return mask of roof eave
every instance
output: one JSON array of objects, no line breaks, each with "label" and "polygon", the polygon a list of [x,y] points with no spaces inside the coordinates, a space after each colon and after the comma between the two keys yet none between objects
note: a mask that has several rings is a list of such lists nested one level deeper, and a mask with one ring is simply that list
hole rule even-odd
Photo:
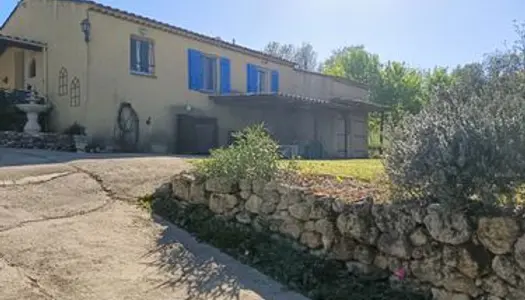
[{"label": "roof eave", "polygon": [[278,58],[243,46],[237,45],[198,33],[166,23],[125,11],[97,3],[93,1],[87,1],[84,3],[89,3],[91,6],[89,10],[105,14],[122,19],[135,22],[142,25],[148,26],[168,32],[197,40],[203,42],[211,44],[234,51],[239,52],[260,58],[261,59],[284,65],[291,67],[295,66],[295,63],[290,61]]},{"label": "roof eave", "polygon": [[21,4],[22,0],[19,0],[8,16],[5,20],[0,27],[0,31],[2,31],[6,25],[10,20],[13,16],[15,12]]},{"label": "roof eave", "polygon": [[277,99],[297,101],[299,103],[314,105],[320,105],[336,109],[351,110],[358,108],[359,109],[363,109],[369,112],[382,111],[386,108],[379,105],[365,101],[361,101],[349,99],[347,103],[340,103],[329,100],[318,99],[305,96],[291,94],[281,93],[265,93],[261,94],[247,93],[242,94],[211,95],[210,94],[209,98],[214,101],[231,99],[232,100],[239,100],[248,99],[252,97],[256,98],[265,97],[274,97]]},{"label": "roof eave", "polygon": [[0,33],[0,40],[5,40],[18,44],[22,44],[27,45],[32,47],[44,49],[46,46],[46,44],[41,42],[31,40],[23,38],[6,35]]}]

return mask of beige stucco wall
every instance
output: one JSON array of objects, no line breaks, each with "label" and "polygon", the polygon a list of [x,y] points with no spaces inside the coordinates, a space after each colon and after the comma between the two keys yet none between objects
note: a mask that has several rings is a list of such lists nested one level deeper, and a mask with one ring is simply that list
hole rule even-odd
[{"label": "beige stucco wall", "polygon": [[[219,118],[219,138],[221,142],[226,142],[228,129],[238,129],[241,122],[239,116],[226,107],[214,105],[208,98],[209,94],[188,90],[188,80],[187,49],[192,48],[213,55],[228,57],[231,62],[231,91],[246,92],[246,63],[261,65],[266,68],[279,70],[282,84],[290,80],[293,70],[287,67],[198,41],[125,21],[96,12],[90,12],[89,16],[92,24],[92,39],[89,45],[91,59],[89,68],[90,80],[90,102],[87,109],[99,112],[91,115],[86,122],[93,132],[108,132],[108,124],[114,125],[119,104],[123,101],[130,102],[137,112],[141,121],[141,139],[146,142],[150,133],[156,135],[160,132],[167,135],[170,145],[175,137],[174,118],[177,112],[184,112],[184,106],[190,105],[194,112]],[[140,35],[141,31],[145,37],[153,40],[155,45],[155,60],[156,68],[154,77],[140,76],[129,73],[129,41],[131,35]],[[145,120],[150,116],[152,121],[150,126],[146,125]]]},{"label": "beige stucco wall", "polygon": [[[333,96],[362,97],[366,94],[365,90],[341,84],[325,77],[299,72],[290,67],[269,62],[244,54],[137,24],[108,16],[98,12],[90,12],[89,16],[92,26],[92,39],[89,45],[90,61],[89,69],[90,81],[90,100],[87,110],[100,112],[96,114],[90,114],[86,122],[93,133],[113,131],[119,103],[123,101],[130,102],[139,115],[141,134],[141,141],[147,143],[151,135],[166,136],[163,141],[172,147],[176,136],[174,117],[178,113],[185,113],[184,106],[188,105],[192,107],[192,114],[199,114],[218,118],[219,126],[219,142],[225,144],[229,130],[237,130],[256,120],[272,120],[271,124],[278,124],[290,118],[281,112],[274,111],[264,115],[264,110],[254,113],[244,109],[240,111],[231,107],[214,105],[209,99],[209,94],[188,90],[187,48],[192,48],[209,54],[228,57],[231,62],[231,85],[232,91],[246,92],[246,64],[250,63],[260,65],[269,69],[279,70],[281,91],[326,99]],[[154,77],[140,76],[129,73],[129,36],[141,34],[155,42],[155,60],[156,68]],[[329,147],[329,151],[333,153],[336,146],[333,135],[332,117],[326,117],[321,126],[324,132],[321,136]],[[151,116],[151,126],[144,123]],[[299,126],[299,132],[309,127]],[[312,121],[308,116],[303,119]],[[324,88],[317,87],[324,84]]]},{"label": "beige stucco wall", "polygon": [[[55,129],[62,130],[76,121],[87,127],[90,134],[112,140],[119,104],[123,102],[130,102],[140,118],[140,144],[151,144],[152,137],[160,137],[152,142],[166,144],[172,151],[176,137],[175,119],[176,113],[187,113],[185,106],[191,107],[190,114],[218,117],[220,144],[226,143],[229,131],[240,129],[256,120],[269,120],[278,127],[289,128],[290,116],[285,112],[270,111],[263,116],[261,111],[249,112],[244,109],[216,105],[208,99],[209,94],[188,90],[187,48],[193,48],[209,54],[228,57],[231,62],[231,91],[246,92],[246,64],[251,63],[280,72],[280,91],[325,99],[337,96],[359,98],[367,92],[363,89],[342,84],[325,77],[296,71],[291,67],[267,61],[259,58],[121,19],[88,9],[88,4],[78,4],[67,1],[39,0],[26,1],[24,6],[20,7],[4,29],[4,33],[47,42],[47,84],[48,96],[55,106],[53,117]],[[155,77],[132,75],[129,70],[130,35],[143,35],[155,42]],[[70,83],[74,76],[80,78],[82,95],[80,107],[70,107],[70,96],[58,96],[58,73],[61,67],[67,68]],[[334,121],[337,111],[318,113],[318,135],[329,152],[335,155],[337,146]],[[313,121],[311,112],[296,113],[293,132],[289,130],[281,133],[289,137],[296,135],[301,138],[312,138]],[[79,23],[86,17],[91,21],[91,41],[86,45]],[[365,113],[357,113],[364,119]],[[146,124],[148,117],[152,123]]]},{"label": "beige stucco wall", "polygon": [[[0,88],[12,89],[14,88],[15,80],[14,75],[15,77],[14,56],[14,48],[8,48],[0,57]],[[9,82],[6,84],[2,80],[7,77]]]},{"label": "beige stucco wall", "polygon": [[[43,0],[25,0],[2,30],[4,34],[26,38],[47,43],[47,54],[41,53],[42,62],[36,66],[42,70],[45,59],[47,62],[47,76],[37,71],[38,78],[42,74],[40,90],[44,90],[47,86],[47,96],[54,107],[51,117],[52,129],[62,130],[76,121],[81,122],[86,113],[85,107],[86,91],[86,60],[87,56],[85,43],[80,27],[80,23],[86,16],[87,5],[65,1]],[[79,78],[81,85],[81,106],[75,107],[70,107],[69,90],[66,96],[58,96],[58,73],[63,66],[68,70],[68,88],[74,76]],[[47,77],[47,82],[43,81]]]},{"label": "beige stucco wall", "polygon": [[366,99],[368,92],[366,89],[341,83],[328,77],[299,71],[295,71],[292,76],[290,76],[283,86],[283,91],[288,93],[295,94],[305,95],[316,98],[327,99],[338,97],[344,97]]}]

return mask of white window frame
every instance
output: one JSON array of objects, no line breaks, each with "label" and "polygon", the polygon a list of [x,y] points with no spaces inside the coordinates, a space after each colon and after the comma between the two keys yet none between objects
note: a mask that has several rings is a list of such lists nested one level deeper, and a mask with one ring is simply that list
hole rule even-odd
[{"label": "white window frame", "polygon": [[[129,39],[137,41],[135,44],[136,48],[135,52],[136,58],[136,66],[130,66],[130,71],[132,74],[145,75],[151,76],[155,75],[155,50],[154,41],[151,39],[133,35]],[[148,71],[145,72],[141,70],[141,59],[140,55],[141,45],[144,45],[144,41],[147,45],[148,49]]]},{"label": "white window frame", "polygon": [[[217,91],[218,83],[218,61],[217,56],[208,54],[202,53],[202,78],[203,82],[202,89],[201,89],[203,92],[212,93]],[[207,83],[207,79],[210,77],[207,74],[209,70],[206,64],[207,61],[211,61],[213,66],[212,74],[211,75],[213,79],[213,86],[211,90],[206,87]]]},{"label": "white window frame", "polygon": [[[256,92],[260,94],[264,93],[268,93],[270,89],[270,80],[269,76],[270,72],[268,69],[257,67],[256,72],[257,70],[257,77],[256,82],[257,80],[257,85]],[[261,75],[265,76],[264,77],[264,85],[261,85]]]}]

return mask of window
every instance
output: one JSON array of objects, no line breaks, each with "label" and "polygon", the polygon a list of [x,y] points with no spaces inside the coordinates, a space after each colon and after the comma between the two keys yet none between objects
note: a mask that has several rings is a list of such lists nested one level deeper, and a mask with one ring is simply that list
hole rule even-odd
[{"label": "window", "polygon": [[70,89],[70,106],[72,107],[76,107],[80,106],[81,95],[80,86],[80,82],[78,78],[76,77],[74,77],[71,83]]},{"label": "window", "polygon": [[262,69],[258,69],[257,72],[257,92],[260,93],[266,93],[268,90],[268,82],[267,78],[268,74],[265,70]]},{"label": "window", "polygon": [[32,58],[29,65],[29,70],[28,74],[29,78],[33,78],[36,77],[36,62],[35,58]]},{"label": "window", "polygon": [[[188,49],[188,89],[196,91],[210,93],[214,93],[218,91],[223,94],[229,93],[231,88],[230,83],[230,60],[225,57],[219,57],[215,55],[201,52],[195,49]],[[220,79],[220,87],[219,84],[219,77]]]},{"label": "window", "polygon": [[58,85],[58,92],[59,96],[63,96],[68,94],[68,73],[67,71],[63,66],[59,72]]},{"label": "window", "polygon": [[154,44],[152,40],[132,36],[130,40],[130,72],[135,73],[149,75],[153,75],[155,70],[154,57]]},{"label": "window", "polygon": [[247,64],[247,93],[278,93],[279,89],[279,74],[277,70],[271,70],[252,64]]},{"label": "window", "polygon": [[202,72],[203,76],[203,89],[204,91],[213,92],[216,90],[217,66],[217,61],[215,57],[202,55],[202,64],[203,68]]}]

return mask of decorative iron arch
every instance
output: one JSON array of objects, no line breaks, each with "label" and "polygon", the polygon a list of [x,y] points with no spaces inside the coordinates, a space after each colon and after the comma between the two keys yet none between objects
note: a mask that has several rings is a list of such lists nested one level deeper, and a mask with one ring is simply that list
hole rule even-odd
[{"label": "decorative iron arch", "polygon": [[68,72],[66,68],[64,67],[62,67],[59,72],[58,85],[58,92],[59,96],[63,96],[68,94]]},{"label": "decorative iron arch", "polygon": [[76,107],[80,106],[81,98],[80,80],[76,77],[74,77],[71,83],[70,90],[70,106],[72,107]]},{"label": "decorative iron arch", "polygon": [[115,130],[115,137],[119,146],[121,151],[126,151],[130,152],[138,150],[139,134],[139,119],[138,115],[130,103],[126,102],[121,102],[118,110],[116,123]]}]

